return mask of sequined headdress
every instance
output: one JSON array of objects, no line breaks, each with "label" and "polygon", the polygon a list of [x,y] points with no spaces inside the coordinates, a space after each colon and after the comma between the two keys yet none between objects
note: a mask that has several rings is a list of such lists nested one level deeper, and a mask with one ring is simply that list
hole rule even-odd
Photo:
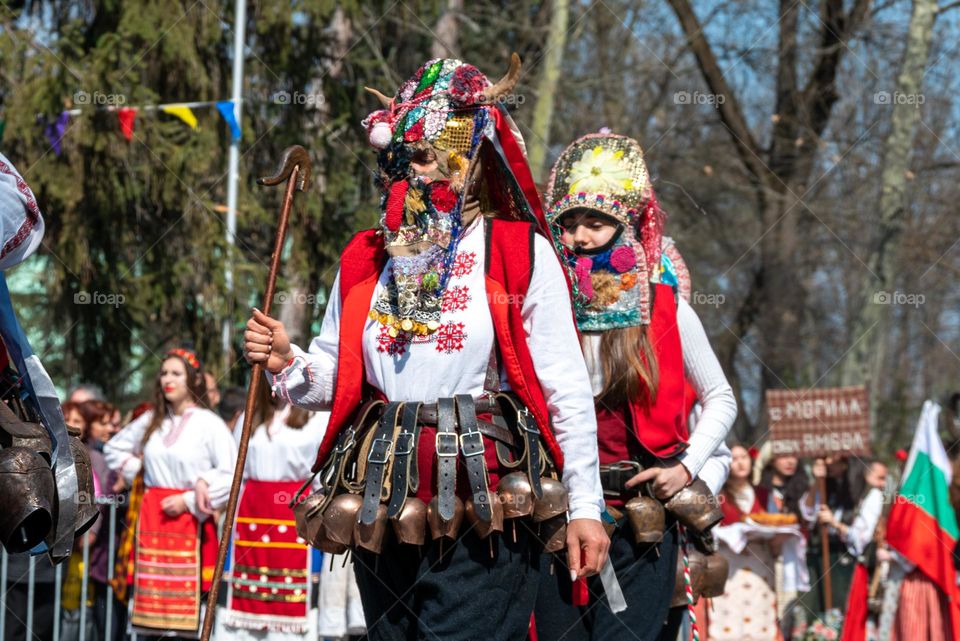
[{"label": "sequined headdress", "polygon": [[390,98],[372,89],[385,108],[371,113],[363,122],[371,145],[379,150],[377,180],[382,193],[380,225],[388,252],[393,256],[393,279],[369,315],[388,327],[392,336],[402,331],[422,335],[431,333],[439,327],[440,306],[465,221],[462,210],[467,193],[477,196],[483,213],[536,222],[547,233],[539,198],[526,161],[522,138],[500,101],[512,90],[519,76],[520,60],[514,53],[508,73],[498,83],[492,83],[476,67],[454,59],[429,60]]},{"label": "sequined headdress", "polygon": [[[583,136],[567,147],[554,165],[546,193],[546,201],[550,206],[547,215],[552,237],[571,275],[578,326],[584,331],[597,331],[650,324],[650,283],[660,282],[662,243],[663,214],[656,200],[640,145],[632,139],[614,134],[600,133]],[[563,245],[560,239],[563,232],[562,220],[577,210],[586,210],[608,218],[619,226],[614,238],[604,247],[592,252],[579,252]]]}]

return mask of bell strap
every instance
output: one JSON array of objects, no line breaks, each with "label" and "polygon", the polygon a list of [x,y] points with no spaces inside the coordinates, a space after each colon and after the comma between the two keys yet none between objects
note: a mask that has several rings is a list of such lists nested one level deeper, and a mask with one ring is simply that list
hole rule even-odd
[{"label": "bell strap", "polygon": [[459,450],[459,444],[456,428],[456,413],[455,402],[453,398],[441,398],[437,400],[438,412],[438,424],[436,436],[436,442],[438,489],[438,513],[443,521],[449,521],[453,519],[455,511],[455,499],[457,458]]},{"label": "bell strap", "polygon": [[460,429],[460,449],[464,459],[475,510],[477,517],[484,522],[490,522],[492,518],[492,508],[489,501],[490,497],[487,478],[487,469],[484,455],[485,449],[482,432],[479,430],[474,400],[469,394],[461,394],[455,396],[458,413]]},{"label": "bell strap", "polygon": [[363,491],[363,477],[353,473],[352,478],[348,478],[348,465],[352,466],[356,459],[352,455],[357,446],[358,438],[366,433],[368,438],[373,432],[369,427],[378,419],[385,403],[379,400],[371,400],[361,406],[356,418],[350,427],[341,434],[331,458],[331,471],[323,473],[321,480],[327,491],[327,502],[333,498],[337,489],[341,487],[353,493],[359,493]]},{"label": "bell strap", "polygon": [[525,461],[527,472],[535,498],[540,499],[543,493],[540,480],[542,463],[540,444],[540,432],[533,417],[523,405],[516,402],[513,396],[505,393],[500,393],[495,396],[506,407],[503,412],[508,424],[511,420],[515,421],[515,429],[524,445],[524,451],[521,457],[512,461],[505,457],[498,443],[497,453],[501,463],[507,467],[513,469],[519,468]]},{"label": "bell strap", "polygon": [[400,402],[389,402],[386,408],[372,439],[365,441],[364,448],[360,453],[367,452],[364,459],[366,463],[365,476],[365,489],[360,518],[360,523],[364,525],[372,525],[376,519],[377,509],[380,504],[384,481],[384,475],[389,461],[393,443],[393,436],[397,426],[397,421],[404,403]]},{"label": "bell strap", "polygon": [[396,436],[393,449],[394,458],[392,470],[392,491],[387,512],[388,517],[393,518],[401,512],[411,486],[419,486],[419,480],[416,454],[420,431],[418,415],[422,403],[414,402],[408,402],[403,409],[401,427]]}]

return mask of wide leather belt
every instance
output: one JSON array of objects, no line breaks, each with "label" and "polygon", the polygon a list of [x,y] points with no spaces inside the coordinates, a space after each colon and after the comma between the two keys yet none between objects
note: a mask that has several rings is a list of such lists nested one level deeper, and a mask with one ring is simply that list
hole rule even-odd
[{"label": "wide leather belt", "polygon": [[438,417],[436,439],[436,445],[438,485],[438,513],[443,521],[450,521],[454,518],[457,459],[459,451],[459,441],[456,429],[456,410],[454,398],[440,398],[437,403]]},{"label": "wide leather belt", "polygon": [[615,463],[604,465],[600,465],[599,470],[601,483],[603,490],[604,496],[619,496],[630,490],[626,486],[626,482],[640,472],[644,468],[641,464],[635,461],[624,460]]},{"label": "wide leather belt", "polygon": [[[511,447],[517,447],[517,440],[513,433],[508,427],[477,419],[478,430],[484,435],[501,442]],[[496,417],[500,417],[501,409],[495,399],[486,398],[473,399],[476,414],[482,414],[489,413]],[[419,419],[422,424],[431,425],[437,425],[437,403],[421,405]]]},{"label": "wide leather belt", "polygon": [[482,434],[479,429],[474,399],[469,395],[464,394],[455,396],[460,424],[460,444],[461,452],[464,458],[476,516],[482,521],[490,523],[492,516],[492,508],[489,502],[490,495],[488,491],[487,472],[484,456],[485,448]]},{"label": "wide leather belt", "polygon": [[377,512],[384,486],[384,476],[390,462],[397,422],[401,410],[404,404],[400,402],[390,402],[387,406],[370,442],[366,457],[365,492],[360,517],[360,522],[365,525],[372,525],[376,519]]},{"label": "wide leather belt", "polygon": [[403,409],[401,428],[397,435],[393,450],[394,458],[392,474],[392,491],[387,513],[388,517],[396,517],[403,508],[409,490],[416,491],[419,485],[419,479],[417,463],[417,445],[420,433],[420,424],[417,419],[421,404],[416,402],[408,402]]}]

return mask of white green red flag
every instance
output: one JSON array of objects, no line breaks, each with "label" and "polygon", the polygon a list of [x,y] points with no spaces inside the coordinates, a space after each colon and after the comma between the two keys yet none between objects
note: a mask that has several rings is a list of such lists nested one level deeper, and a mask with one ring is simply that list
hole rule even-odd
[{"label": "white green red flag", "polygon": [[949,500],[949,489],[952,478],[952,468],[938,431],[940,406],[932,401],[925,401],[903,476],[902,483],[889,514],[887,532],[887,540],[890,546],[909,560],[947,596],[951,604],[950,613],[955,639],[960,639],[960,595],[956,583],[956,574],[953,561],[953,551],[960,533],[955,512]]}]

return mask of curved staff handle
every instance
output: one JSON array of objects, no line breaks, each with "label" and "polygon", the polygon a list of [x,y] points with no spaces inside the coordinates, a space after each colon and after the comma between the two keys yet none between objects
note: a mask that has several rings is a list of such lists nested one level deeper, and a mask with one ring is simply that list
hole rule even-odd
[{"label": "curved staff handle", "polygon": [[[217,559],[200,637],[201,641],[210,641],[220,584],[235,522],[238,501],[247,454],[258,389],[263,377],[263,369],[260,363],[253,364],[245,405],[244,419],[232,484],[225,514],[225,521],[220,540]],[[263,313],[269,315],[287,229],[294,191],[306,191],[311,171],[311,161],[305,148],[297,144],[285,149],[279,169],[275,175],[258,179],[258,184],[265,186],[275,186],[286,180],[287,184],[280,214],[262,308]]]}]

